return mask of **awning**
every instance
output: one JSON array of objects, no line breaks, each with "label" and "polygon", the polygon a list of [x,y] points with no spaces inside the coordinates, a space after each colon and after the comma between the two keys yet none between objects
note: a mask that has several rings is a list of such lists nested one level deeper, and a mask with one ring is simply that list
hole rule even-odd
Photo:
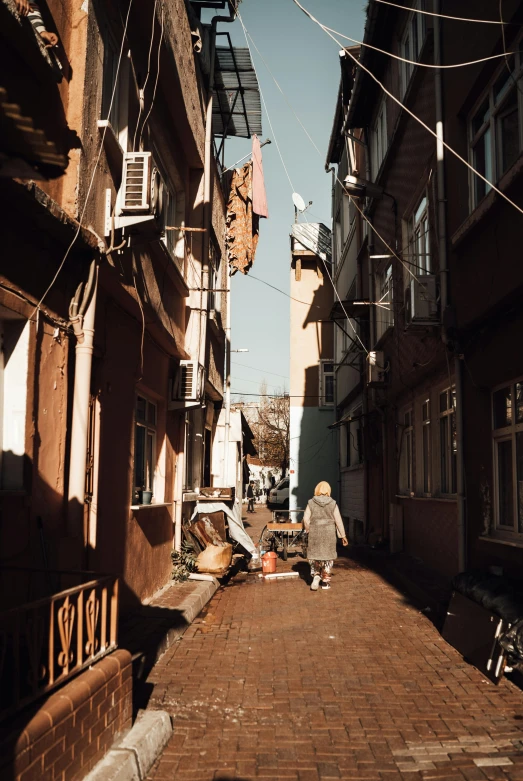
[{"label": "awning", "polygon": [[226,46],[216,46],[215,57],[215,75],[213,109],[213,132],[215,136],[251,138],[253,134],[262,135],[260,92],[256,74],[248,48],[233,47],[228,33],[217,33],[228,42]]},{"label": "awning", "polygon": [[[291,230],[291,235],[299,244],[303,249],[311,251],[324,261],[331,262],[331,230],[321,223],[293,223]],[[299,247],[294,246],[294,252],[299,251]]]}]

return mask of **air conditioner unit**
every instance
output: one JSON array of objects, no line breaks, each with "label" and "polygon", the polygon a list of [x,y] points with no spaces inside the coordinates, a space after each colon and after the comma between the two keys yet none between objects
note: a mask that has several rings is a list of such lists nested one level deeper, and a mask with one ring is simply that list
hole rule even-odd
[{"label": "air conditioner unit", "polygon": [[126,228],[145,223],[150,223],[146,226],[162,231],[163,227],[163,216],[166,197],[166,187],[150,152],[126,152],[123,158],[122,183],[117,196],[115,214],[115,229]]},{"label": "air conditioner unit", "polygon": [[205,368],[195,360],[181,360],[178,373],[177,380],[174,384],[174,400],[178,401],[195,402],[199,402],[203,399],[205,386]]},{"label": "air conditioner unit", "polygon": [[405,298],[405,318],[407,326],[426,326],[435,325],[439,321],[438,302],[438,293],[435,275],[417,275],[411,282],[406,291]]},{"label": "air conditioner unit", "polygon": [[371,386],[383,386],[386,382],[386,376],[388,368],[385,364],[385,360],[383,351],[370,351],[367,356],[367,384]]}]

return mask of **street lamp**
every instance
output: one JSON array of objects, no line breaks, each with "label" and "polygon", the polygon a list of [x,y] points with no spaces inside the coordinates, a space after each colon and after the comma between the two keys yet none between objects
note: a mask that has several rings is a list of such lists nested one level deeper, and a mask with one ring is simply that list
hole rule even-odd
[{"label": "street lamp", "polygon": [[375,198],[381,198],[385,195],[389,195],[384,190],[384,188],[369,181],[352,175],[349,175],[344,178],[343,184],[347,193],[352,196],[362,198],[366,197]]}]

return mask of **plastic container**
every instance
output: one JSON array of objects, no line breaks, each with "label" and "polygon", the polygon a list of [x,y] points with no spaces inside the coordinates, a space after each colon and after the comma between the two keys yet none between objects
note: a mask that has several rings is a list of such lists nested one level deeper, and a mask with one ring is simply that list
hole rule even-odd
[{"label": "plastic container", "polygon": [[262,571],[264,575],[274,573],[276,572],[276,568],[277,554],[272,551],[267,551],[262,557]]}]

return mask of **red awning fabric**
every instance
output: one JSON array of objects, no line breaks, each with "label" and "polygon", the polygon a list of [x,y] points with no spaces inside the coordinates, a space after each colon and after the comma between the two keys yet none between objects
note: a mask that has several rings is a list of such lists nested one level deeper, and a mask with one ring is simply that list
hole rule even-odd
[{"label": "red awning fabric", "polygon": [[252,186],[253,194],[253,212],[260,217],[269,218],[268,209],[262,162],[262,155],[260,142],[258,137],[255,133],[253,137],[252,152],[253,172],[252,176],[253,180]]}]

